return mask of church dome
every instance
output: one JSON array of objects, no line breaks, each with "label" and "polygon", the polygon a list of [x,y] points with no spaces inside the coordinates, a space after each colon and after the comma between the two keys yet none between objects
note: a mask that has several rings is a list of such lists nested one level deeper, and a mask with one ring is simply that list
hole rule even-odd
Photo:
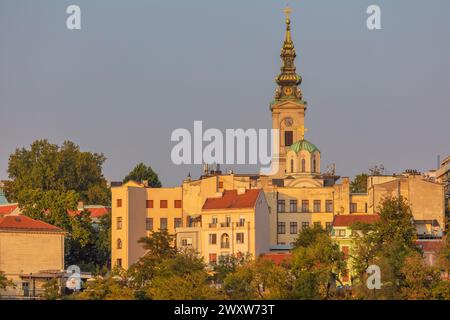
[{"label": "church dome", "polygon": [[303,150],[305,150],[309,152],[310,153],[316,152],[316,151],[320,153],[320,151],[315,145],[308,141],[303,139],[303,140],[298,141],[289,147],[289,150],[291,150],[297,153]]}]

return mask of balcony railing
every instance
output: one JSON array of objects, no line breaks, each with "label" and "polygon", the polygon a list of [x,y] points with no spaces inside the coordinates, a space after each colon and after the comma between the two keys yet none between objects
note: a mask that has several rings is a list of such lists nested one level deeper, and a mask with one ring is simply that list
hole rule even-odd
[{"label": "balcony railing", "polygon": [[222,242],[221,244],[221,248],[224,249],[229,249],[230,247],[230,242]]},{"label": "balcony railing", "polygon": [[209,228],[217,228],[217,223],[210,223],[208,224]]},{"label": "balcony railing", "polygon": [[220,223],[220,227],[223,228],[227,228],[231,227],[231,223],[230,222],[226,222],[224,223]]},{"label": "balcony railing", "polygon": [[236,228],[240,228],[245,227],[245,222],[236,222]]}]

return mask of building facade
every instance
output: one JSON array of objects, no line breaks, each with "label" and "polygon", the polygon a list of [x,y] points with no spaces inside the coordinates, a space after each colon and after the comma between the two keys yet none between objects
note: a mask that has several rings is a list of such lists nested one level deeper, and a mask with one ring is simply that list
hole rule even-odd
[{"label": "building facade", "polygon": [[[146,236],[151,230],[166,229],[176,235],[178,246],[193,246],[208,261],[213,261],[220,250],[211,249],[209,235],[211,225],[216,225],[214,217],[231,216],[231,222],[236,223],[241,215],[255,227],[255,234],[248,239],[261,242],[261,248],[240,246],[255,256],[269,243],[269,250],[289,249],[301,229],[316,225],[331,229],[335,216],[346,215],[374,215],[384,197],[403,195],[411,205],[418,232],[424,237],[441,237],[445,225],[444,192],[443,185],[408,173],[396,176],[369,177],[367,194],[351,194],[349,178],[337,176],[333,165],[323,171],[321,164],[322,153],[317,146],[305,138],[308,130],[305,126],[308,105],[300,88],[302,77],[297,74],[295,65],[296,53],[291,34],[291,20],[287,11],[285,36],[281,52],[282,68],[276,79],[277,86],[274,99],[270,104],[272,127],[279,130],[279,148],[275,153],[272,163],[279,166],[279,170],[273,175],[223,173],[217,168],[211,171],[207,165],[202,175],[197,181],[187,177],[178,188],[149,188],[139,182],[132,182],[112,188],[112,264],[127,268],[145,253],[138,243],[139,238]],[[222,199],[229,196],[229,191],[244,193],[262,189],[267,209],[261,208],[234,212],[231,208],[218,208],[216,212],[204,207],[213,199]],[[264,239],[260,239],[258,223],[265,225],[265,211],[268,211],[268,229]],[[222,240],[217,238],[217,244]]]}]

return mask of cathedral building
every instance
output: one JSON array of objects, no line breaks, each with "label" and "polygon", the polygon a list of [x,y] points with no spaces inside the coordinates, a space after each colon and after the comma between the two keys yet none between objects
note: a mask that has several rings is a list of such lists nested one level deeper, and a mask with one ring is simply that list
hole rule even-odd
[{"label": "cathedral building", "polygon": [[276,80],[277,87],[270,108],[273,129],[278,129],[280,133],[279,149],[273,161],[278,162],[279,171],[274,175],[222,173],[218,168],[211,171],[207,165],[203,174],[197,181],[187,177],[178,188],[150,188],[141,182],[130,182],[112,189],[112,264],[127,268],[145,253],[137,240],[159,229],[167,229],[176,236],[177,247],[189,247],[197,250],[207,263],[215,263],[220,255],[248,253],[255,257],[267,251],[289,250],[301,230],[316,225],[331,230],[335,217],[340,215],[371,216],[377,213],[378,207],[384,196],[404,196],[410,203],[419,235],[430,238],[442,236],[445,224],[444,189],[443,184],[428,181],[410,172],[395,176],[373,176],[368,179],[367,194],[351,194],[349,177],[338,177],[332,168],[325,173],[321,166],[321,150],[305,138],[306,131],[305,122],[308,105],[300,88],[302,78],[297,73],[295,63],[296,53],[291,34],[290,10],[286,10],[286,32],[281,51],[282,69]]}]

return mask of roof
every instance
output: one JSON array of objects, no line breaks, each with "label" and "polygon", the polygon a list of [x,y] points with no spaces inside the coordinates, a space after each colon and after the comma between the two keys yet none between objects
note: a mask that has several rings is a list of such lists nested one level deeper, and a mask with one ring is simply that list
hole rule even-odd
[{"label": "roof", "polygon": [[292,258],[292,253],[266,253],[262,255],[261,254],[261,258],[265,260],[269,260],[278,265],[282,264],[284,262],[289,262]]},{"label": "roof", "polygon": [[36,220],[26,216],[20,215],[11,215],[0,218],[0,230],[10,230],[17,231],[15,230],[28,231],[56,232],[61,233],[65,231],[57,227],[42,221]]},{"label": "roof", "polygon": [[441,250],[445,244],[443,240],[419,240],[417,241],[416,242],[417,246],[424,252],[432,252],[436,253],[440,251],[438,250]]},{"label": "roof", "polygon": [[291,150],[295,152],[296,153],[300,152],[301,150],[305,150],[311,153],[316,152],[316,151],[320,153],[320,151],[315,145],[308,141],[304,139],[299,141],[298,141],[293,144],[289,147],[289,150]]},{"label": "roof", "polygon": [[357,222],[364,223],[372,224],[380,219],[380,216],[375,214],[371,214],[369,215],[338,215],[334,217],[333,226],[336,227],[348,227],[352,225]]},{"label": "roof", "polygon": [[254,208],[259,195],[262,189],[251,189],[246,191],[242,194],[238,194],[237,190],[228,190],[224,191],[222,197],[216,198],[208,198],[205,202],[202,209],[204,210],[225,209],[235,209]]},{"label": "roof", "polygon": [[84,210],[89,212],[92,219],[93,218],[99,218],[109,213],[110,212],[110,208],[109,207],[101,206],[84,206],[84,208],[81,208],[75,211],[76,210],[69,210],[68,213],[72,216],[73,216],[80,213]]},{"label": "roof", "polygon": [[13,212],[18,206],[18,204],[8,204],[6,205],[0,205],[0,215],[7,215]]}]

